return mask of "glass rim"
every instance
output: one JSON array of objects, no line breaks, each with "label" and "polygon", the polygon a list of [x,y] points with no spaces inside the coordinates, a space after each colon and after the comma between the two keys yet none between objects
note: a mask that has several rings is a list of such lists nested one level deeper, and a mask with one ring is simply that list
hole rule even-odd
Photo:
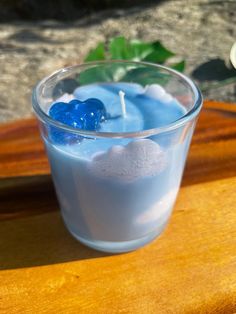
[{"label": "glass rim", "polygon": [[[189,78],[183,74],[175,70],[165,66],[158,64],[151,63],[147,62],[141,62],[125,60],[109,60],[103,61],[88,62],[74,65],[62,68],[45,77],[37,83],[33,90],[32,97],[32,102],[34,111],[38,119],[53,126],[68,132],[80,135],[89,137],[106,138],[142,138],[163,133],[174,130],[184,125],[191,120],[197,116],[201,109],[203,102],[203,98],[201,93],[199,89],[195,83]],[[58,75],[61,73],[69,72],[72,69],[98,65],[112,64],[113,63],[123,63],[137,65],[142,65],[164,70],[175,75],[175,76],[180,78],[187,83],[191,90],[194,96],[193,107],[185,114],[178,119],[170,123],[160,127],[145,130],[128,132],[110,132],[90,131],[82,129],[76,128],[71,127],[53,119],[41,109],[40,105],[38,101],[38,91],[40,87],[53,77]]]}]

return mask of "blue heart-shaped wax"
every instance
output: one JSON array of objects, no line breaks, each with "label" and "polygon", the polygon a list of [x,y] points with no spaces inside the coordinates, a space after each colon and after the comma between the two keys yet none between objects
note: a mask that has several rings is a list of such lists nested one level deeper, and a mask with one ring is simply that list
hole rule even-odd
[{"label": "blue heart-shaped wax", "polygon": [[[100,123],[106,119],[107,114],[103,103],[99,100],[94,98],[90,98],[85,101],[80,101],[76,99],[72,100],[68,103],[61,102],[55,103],[52,105],[49,111],[49,115],[55,120],[72,127],[86,130],[93,131],[100,129]],[[77,141],[82,139],[82,137],[65,131],[62,131],[53,127],[53,130],[51,127],[51,138],[58,143],[64,144],[65,143]]]}]

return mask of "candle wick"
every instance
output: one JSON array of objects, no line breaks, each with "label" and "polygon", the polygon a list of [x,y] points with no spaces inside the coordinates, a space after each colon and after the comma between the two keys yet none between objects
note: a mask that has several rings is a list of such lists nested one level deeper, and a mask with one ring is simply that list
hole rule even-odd
[{"label": "candle wick", "polygon": [[126,116],[126,104],[124,99],[125,93],[123,91],[119,91],[120,103],[121,103],[122,115],[124,119]]}]

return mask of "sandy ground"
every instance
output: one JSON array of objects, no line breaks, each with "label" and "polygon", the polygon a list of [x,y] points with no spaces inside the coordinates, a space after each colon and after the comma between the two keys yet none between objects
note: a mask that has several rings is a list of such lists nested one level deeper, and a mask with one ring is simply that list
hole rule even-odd
[{"label": "sandy ground", "polygon": [[[207,83],[234,75],[236,76],[236,71],[225,69],[224,62],[229,65],[229,51],[236,38],[236,2],[231,0],[225,1],[196,0],[192,1],[176,0],[147,8],[137,7],[124,10],[115,10],[97,13],[71,23],[50,21],[34,22],[12,22],[8,24],[0,24],[0,122],[28,116],[32,114],[31,105],[31,90],[37,81],[60,67],[81,62],[88,51],[101,41],[107,40],[114,36],[123,35],[129,38],[137,38],[149,41],[160,39],[166,46],[185,59],[187,63],[186,73],[201,83]],[[218,100],[236,102],[236,84],[227,86],[205,92],[205,97]]]}]

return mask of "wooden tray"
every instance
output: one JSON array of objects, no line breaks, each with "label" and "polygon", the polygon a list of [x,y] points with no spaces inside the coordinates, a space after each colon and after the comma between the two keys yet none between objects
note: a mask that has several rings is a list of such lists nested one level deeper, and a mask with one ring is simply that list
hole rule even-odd
[{"label": "wooden tray", "polygon": [[155,241],[141,249],[127,254],[111,255],[97,252],[85,247],[71,237],[65,229],[60,216],[49,173],[49,168],[38,132],[36,120],[32,119],[17,121],[0,126],[0,288],[0,313],[16,314],[21,313],[121,313],[236,313],[236,118],[236,105],[207,101],[204,106],[193,140],[181,189],[171,220],[165,232]]}]

